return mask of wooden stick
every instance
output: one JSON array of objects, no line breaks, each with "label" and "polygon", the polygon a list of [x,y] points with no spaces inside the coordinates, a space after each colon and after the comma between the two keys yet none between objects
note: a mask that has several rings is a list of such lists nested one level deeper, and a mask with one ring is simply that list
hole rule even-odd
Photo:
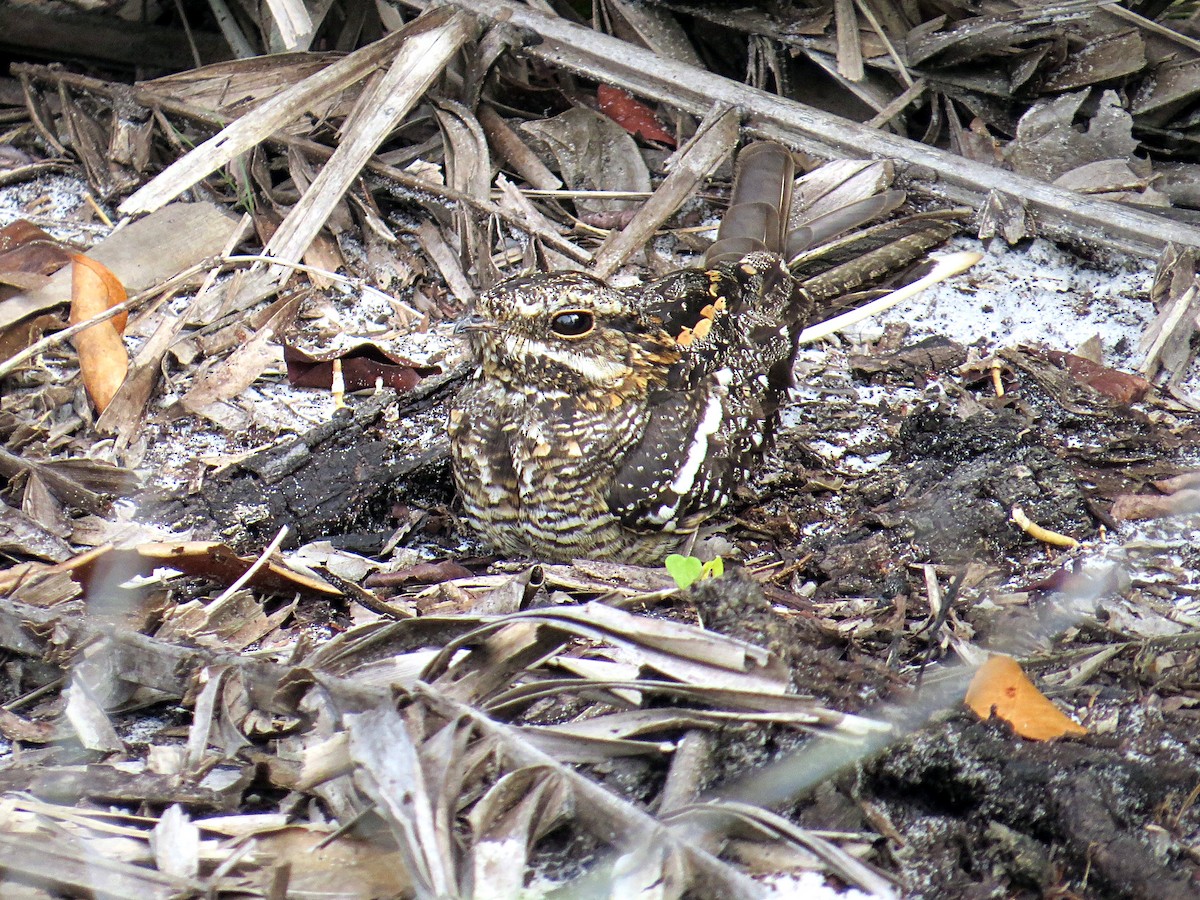
[{"label": "wooden stick", "polygon": [[[1017,197],[1038,215],[1038,224],[1050,235],[1096,242],[1130,253],[1153,256],[1169,242],[1200,248],[1200,228],[1120,204],[1058,188],[1033,178],[983,164],[823,112],[651,52],[561,18],[553,18],[512,0],[471,0],[471,11],[537,33],[543,41],[521,52],[582,75],[676,107],[696,115],[704,115],[718,102],[744,110],[747,131],[756,136],[770,138],[822,158],[891,158],[907,163],[912,190],[958,205],[981,206],[991,190]],[[407,7],[423,10],[431,0],[400,0]]]}]

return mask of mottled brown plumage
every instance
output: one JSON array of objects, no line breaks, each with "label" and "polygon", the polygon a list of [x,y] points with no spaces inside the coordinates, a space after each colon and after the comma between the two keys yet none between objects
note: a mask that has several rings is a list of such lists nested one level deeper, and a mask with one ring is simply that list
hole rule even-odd
[{"label": "mottled brown plumage", "polygon": [[593,557],[657,564],[721,506],[768,448],[791,377],[798,336],[813,310],[812,294],[790,275],[782,259],[794,171],[790,153],[776,143],[758,143],[741,152],[730,209],[703,268],[678,270],[636,291],[619,291],[586,274],[564,273],[514,279],[479,297],[473,315],[461,322],[478,366],[450,410],[449,424],[454,474],[468,522],[499,552],[548,560]]}]

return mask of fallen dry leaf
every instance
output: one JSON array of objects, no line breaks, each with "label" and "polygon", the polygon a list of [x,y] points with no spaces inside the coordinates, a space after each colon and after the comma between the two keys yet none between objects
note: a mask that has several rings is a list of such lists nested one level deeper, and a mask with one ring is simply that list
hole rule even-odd
[{"label": "fallen dry leaf", "polygon": [[[110,587],[138,576],[145,577],[159,567],[175,569],[187,575],[206,578],[221,584],[232,584],[254,564],[255,558],[239,556],[228,546],[219,542],[201,541],[184,541],[176,543],[163,542],[142,544],[133,548],[119,549],[108,546],[89,551],[63,563],[60,568],[71,573],[72,578],[83,586],[86,595],[92,586]],[[261,590],[285,594],[300,593],[310,596],[341,596],[341,591],[325,582],[274,561],[268,561],[251,579],[248,584]]]},{"label": "fallen dry leaf", "polygon": [[660,125],[653,111],[625,90],[601,84],[597,89],[597,100],[600,111],[611,118],[632,135],[648,141],[653,141],[665,144],[670,147],[676,147],[676,139]]},{"label": "fallen dry leaf", "polygon": [[1079,355],[1052,350],[1047,350],[1044,355],[1053,362],[1063,367],[1076,379],[1116,402],[1126,404],[1143,399],[1152,387],[1151,383],[1142,377],[1117,370],[1095,362]]},{"label": "fallen dry leaf", "polygon": [[43,314],[30,319],[23,320],[0,332],[0,360],[7,360],[41,340],[46,333],[60,330],[66,326],[66,322],[58,316],[50,314]]},{"label": "fallen dry leaf", "polygon": [[[73,342],[78,351],[81,374],[87,392],[98,412],[105,410],[123,381],[128,369],[128,354],[121,336],[126,325],[127,315],[123,313],[85,329],[74,337]],[[73,260],[72,295],[70,323],[75,324],[87,320],[126,300],[125,288],[112,272],[101,264],[82,255],[74,255]]]},{"label": "fallen dry leaf", "polygon": [[978,669],[967,691],[965,702],[980,718],[987,719],[994,715],[1010,724],[1018,735],[1033,740],[1051,740],[1067,735],[1085,735],[1088,731],[1066,716],[1036,688],[1013,658],[1001,655],[993,655]]},{"label": "fallen dry leaf", "polygon": [[443,560],[436,562],[422,562],[393,572],[371,575],[366,582],[367,588],[400,586],[414,584],[437,584],[455,579],[473,577],[473,572],[453,560]]},{"label": "fallen dry leaf", "polygon": [[1168,496],[1133,494],[1123,494],[1116,497],[1109,512],[1116,521],[1140,521],[1193,513],[1200,508],[1200,490],[1192,488],[1178,491]]},{"label": "fallen dry leaf", "polygon": [[72,254],[68,248],[41,229],[24,219],[20,219],[0,228],[0,283],[27,290],[41,286],[49,275],[66,265],[71,260]]},{"label": "fallen dry leaf", "polygon": [[297,387],[332,388],[335,361],[340,361],[345,391],[373,389],[378,383],[402,393],[411,390],[426,376],[440,373],[440,367],[424,366],[392,353],[372,342],[365,342],[346,350],[338,350],[326,353],[309,353],[285,341],[283,347],[289,383]]}]

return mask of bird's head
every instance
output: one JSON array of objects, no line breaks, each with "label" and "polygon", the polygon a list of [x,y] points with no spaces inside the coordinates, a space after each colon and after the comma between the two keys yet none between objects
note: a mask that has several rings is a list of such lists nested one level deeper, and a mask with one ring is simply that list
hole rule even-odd
[{"label": "bird's head", "polygon": [[622,390],[657,379],[652,367],[666,368],[676,357],[657,329],[646,327],[629,296],[586,274],[570,272],[512,279],[479,296],[471,313],[457,324],[456,332],[465,333],[484,375],[546,391],[557,390],[570,394]]}]

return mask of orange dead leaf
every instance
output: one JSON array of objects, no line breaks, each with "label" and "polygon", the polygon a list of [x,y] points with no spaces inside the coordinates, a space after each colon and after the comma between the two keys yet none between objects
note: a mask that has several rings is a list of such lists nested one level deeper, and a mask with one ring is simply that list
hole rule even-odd
[{"label": "orange dead leaf", "polygon": [[1001,655],[993,655],[975,673],[967,692],[965,702],[979,717],[986,719],[993,714],[1009,723],[1018,735],[1033,740],[1051,740],[1067,735],[1086,735],[1087,730],[1070,719],[1036,688],[1013,658]]},{"label": "orange dead leaf", "polygon": [[[118,549],[108,545],[88,551],[55,567],[54,571],[65,571],[84,588],[85,595],[96,589],[111,589],[111,585],[128,581],[138,576],[147,576],[157,567],[167,567],[195,577],[202,577],[220,584],[232,584],[255,563],[255,557],[241,557],[225,544],[209,541],[148,542],[131,548]],[[269,561],[251,578],[250,585],[265,591],[287,595],[299,592],[307,596],[338,597],[344,592],[321,579],[296,570],[282,562]]]},{"label": "orange dead leaf", "polygon": [[[79,354],[81,374],[88,393],[98,412],[104,412],[124,379],[128,370],[128,355],[121,336],[128,317],[123,313],[113,318],[87,328],[74,337],[73,342]],[[71,325],[85,321],[124,301],[127,293],[120,281],[103,265],[82,255],[73,255]]]},{"label": "orange dead leaf", "polygon": [[597,89],[597,104],[600,110],[632,135],[641,137],[645,140],[658,142],[671,147],[676,147],[675,138],[660,125],[652,110],[622,89],[602,84]]}]

